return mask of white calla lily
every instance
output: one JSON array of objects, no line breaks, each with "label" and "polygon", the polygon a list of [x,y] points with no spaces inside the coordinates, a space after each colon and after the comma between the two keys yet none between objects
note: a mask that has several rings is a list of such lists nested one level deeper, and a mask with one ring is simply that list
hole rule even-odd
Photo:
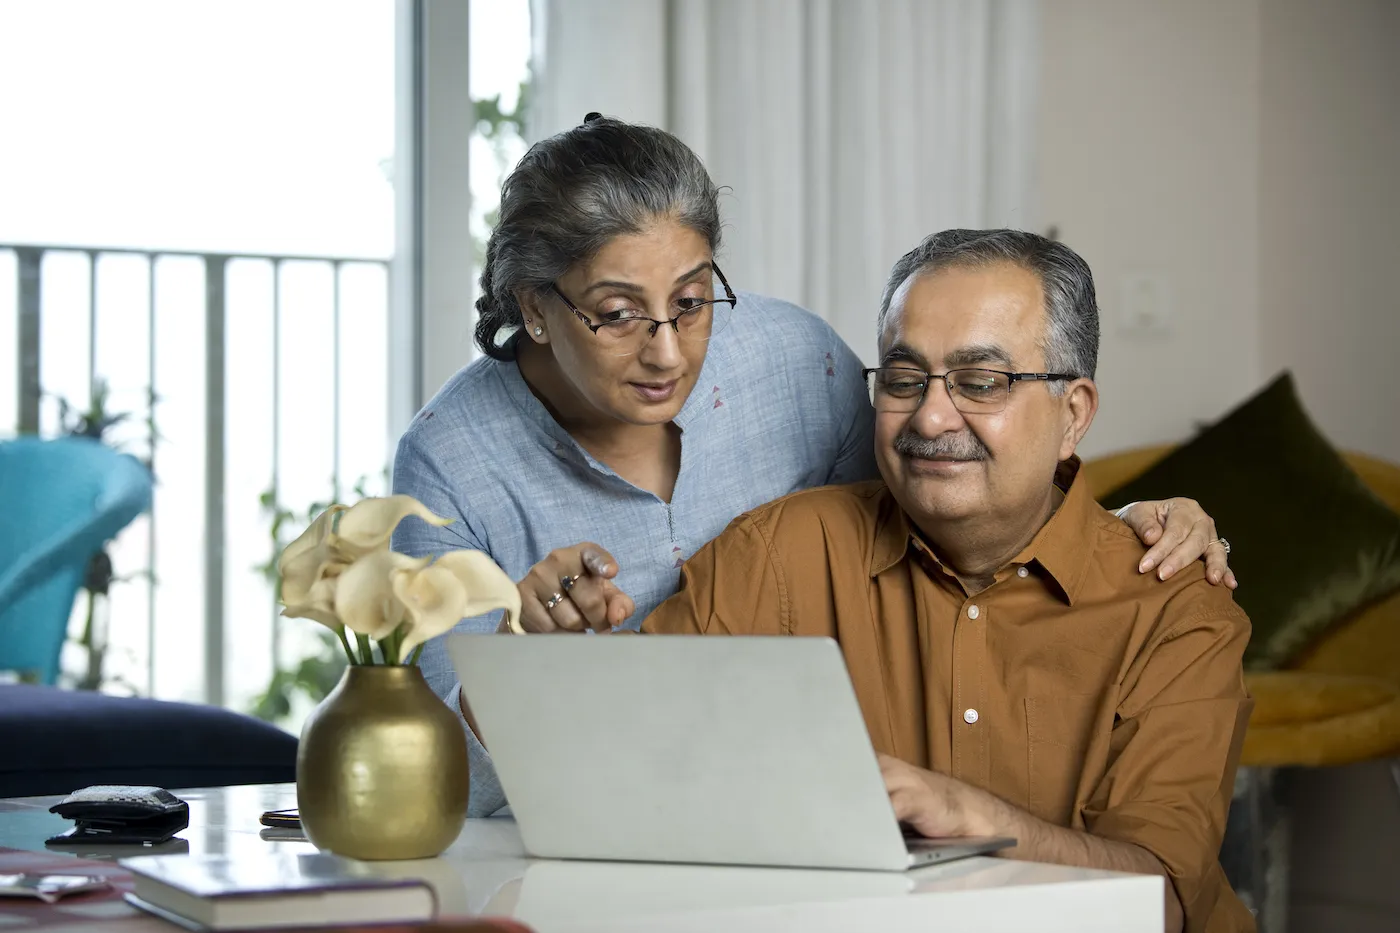
[{"label": "white calla lily", "polygon": [[298,538],[284,548],[278,562],[279,570],[290,561],[324,541],[331,531],[336,513],[347,511],[347,506],[336,504],[330,506],[317,517]]},{"label": "white calla lily", "polygon": [[505,610],[506,623],[515,634],[525,634],[520,625],[521,600],[517,585],[488,554],[475,550],[457,550],[445,553],[436,559],[433,567],[447,570],[453,574],[466,590],[467,601],[463,608],[462,617],[472,617],[497,608]]},{"label": "white calla lily", "polygon": [[500,608],[505,610],[508,623],[514,631],[519,628],[520,596],[516,585],[489,556],[479,551],[460,550],[445,553],[431,566],[414,574],[397,574],[393,589],[406,608],[409,623],[401,641],[400,650],[405,657],[420,644],[449,631],[463,618]]},{"label": "white calla lily", "polygon": [[287,561],[281,569],[282,584],[280,598],[283,605],[295,605],[307,602],[316,586],[328,578],[333,578],[343,571],[348,563],[337,558],[328,543],[324,542]]},{"label": "white calla lily", "polygon": [[333,505],[318,516],[304,532],[284,549],[278,559],[277,564],[281,580],[281,601],[287,606],[302,604],[306,602],[313,587],[337,561],[329,543],[336,514],[348,511],[344,505]]},{"label": "white calla lily", "polygon": [[[410,495],[365,499],[352,506],[332,505],[278,556],[283,617],[308,618],[337,631],[351,665],[375,663],[366,638],[380,642],[380,655],[387,664],[403,663],[425,642],[452,629],[463,618],[502,608],[511,631],[523,633],[519,620],[521,602],[516,584],[488,555],[480,551],[454,550],[437,557],[411,558],[388,549],[395,528],[410,514],[439,527],[452,521],[437,515]],[[358,658],[345,629],[360,635]]]},{"label": "white calla lily", "polygon": [[318,581],[311,587],[306,600],[299,604],[288,605],[282,610],[281,615],[288,618],[309,618],[339,632],[344,628],[334,609],[335,585],[336,578],[327,578]]},{"label": "white calla lily", "polygon": [[385,497],[364,499],[343,512],[331,538],[332,545],[343,557],[353,559],[388,544],[394,530],[404,518],[413,515],[432,525],[443,526],[451,523],[452,519],[438,516],[413,497],[401,494]]},{"label": "white calla lily", "polygon": [[341,622],[352,631],[379,640],[391,635],[404,618],[404,606],[394,593],[391,580],[396,571],[416,571],[428,565],[429,558],[412,558],[387,550],[381,550],[366,555],[354,561],[336,579],[334,609]]},{"label": "white calla lily", "polygon": [[415,573],[403,572],[395,574],[392,585],[395,594],[405,609],[407,624],[399,647],[404,657],[408,657],[414,648],[435,635],[450,631],[464,616],[462,610],[467,598],[465,589],[451,572],[434,567],[429,567]]}]

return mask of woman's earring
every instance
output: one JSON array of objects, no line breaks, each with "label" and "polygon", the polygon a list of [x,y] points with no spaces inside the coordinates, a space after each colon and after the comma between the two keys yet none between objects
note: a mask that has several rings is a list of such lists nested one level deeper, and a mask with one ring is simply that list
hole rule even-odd
[{"label": "woman's earring", "polygon": [[536,337],[543,335],[543,328],[538,325],[534,327],[533,332]]}]

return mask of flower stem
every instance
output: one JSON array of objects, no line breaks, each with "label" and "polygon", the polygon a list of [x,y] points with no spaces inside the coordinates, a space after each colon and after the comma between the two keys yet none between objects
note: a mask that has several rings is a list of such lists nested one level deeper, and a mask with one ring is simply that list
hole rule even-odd
[{"label": "flower stem", "polygon": [[372,649],[369,638],[366,634],[357,633],[356,638],[360,655],[360,663],[363,665],[373,665],[374,662]]},{"label": "flower stem", "polygon": [[350,665],[354,665],[358,663],[346,636],[344,626],[342,625],[335,628]]},{"label": "flower stem", "polygon": [[424,647],[424,643],[421,643],[415,647],[411,655],[407,661],[407,665],[416,665]]},{"label": "flower stem", "polygon": [[400,629],[396,629],[380,640],[379,644],[384,660],[386,664],[398,664],[398,643],[400,636]]}]

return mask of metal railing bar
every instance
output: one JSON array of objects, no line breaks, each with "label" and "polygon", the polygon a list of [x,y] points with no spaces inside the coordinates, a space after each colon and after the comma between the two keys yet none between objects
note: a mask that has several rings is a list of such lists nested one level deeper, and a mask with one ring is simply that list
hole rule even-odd
[{"label": "metal railing bar", "polygon": [[331,262],[385,265],[391,261],[386,257],[376,257],[243,252],[227,252],[172,249],[153,249],[130,247],[110,247],[86,245],[12,244],[0,242],[0,250],[33,250],[39,252],[88,252],[102,254],[128,254],[199,258],[209,260],[254,259],[286,261]]},{"label": "metal railing bar", "polygon": [[[155,472],[157,438],[155,405],[157,330],[156,307],[156,255],[147,253],[148,303],[148,431],[149,437],[148,466],[154,476]],[[147,637],[147,697],[155,697],[156,625],[156,513],[154,494],[147,515],[148,534],[147,549],[148,622]]]},{"label": "metal railing bar", "polygon": [[[273,259],[272,264],[272,471],[271,488],[274,518],[280,506],[280,451],[281,359],[281,303],[280,298],[281,262]],[[274,671],[280,670],[281,614],[276,590],[278,585],[274,580],[273,592],[271,643],[271,655]]]},{"label": "metal railing bar", "polygon": [[205,256],[206,278],[206,389],[205,408],[206,434],[205,545],[205,642],[204,665],[206,702],[217,707],[224,704],[224,571],[226,438],[225,423],[226,256]]},{"label": "metal railing bar", "polygon": [[97,340],[97,283],[98,253],[89,249],[86,253],[89,264],[88,312],[89,334],[88,359],[89,396],[91,396],[95,385],[96,375]]},{"label": "metal railing bar", "polygon": [[341,483],[341,353],[341,290],[340,286],[341,266],[340,262],[332,262],[333,301],[332,342],[332,447],[333,451],[332,472],[332,490],[334,502],[339,502],[342,496]]},{"label": "metal railing bar", "polygon": [[38,434],[41,391],[40,353],[41,339],[41,267],[42,250],[31,247],[13,247],[17,260],[18,314],[18,428],[20,434]]}]

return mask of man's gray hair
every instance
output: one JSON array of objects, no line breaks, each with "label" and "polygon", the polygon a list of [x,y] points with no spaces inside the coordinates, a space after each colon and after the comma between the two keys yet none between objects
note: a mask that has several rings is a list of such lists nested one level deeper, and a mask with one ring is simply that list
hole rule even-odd
[{"label": "man's gray hair", "polygon": [[[1008,261],[1038,275],[1042,283],[1048,320],[1043,345],[1047,371],[1089,378],[1095,376],[1100,330],[1094,283],[1088,264],[1073,250],[1061,243],[1033,233],[1008,229],[986,230],[953,229],[930,235],[895,263],[883,291],[878,320],[878,333],[882,334],[893,296],[911,276],[950,267],[978,267]],[[1063,390],[1063,383],[1051,383],[1052,390]]]}]

